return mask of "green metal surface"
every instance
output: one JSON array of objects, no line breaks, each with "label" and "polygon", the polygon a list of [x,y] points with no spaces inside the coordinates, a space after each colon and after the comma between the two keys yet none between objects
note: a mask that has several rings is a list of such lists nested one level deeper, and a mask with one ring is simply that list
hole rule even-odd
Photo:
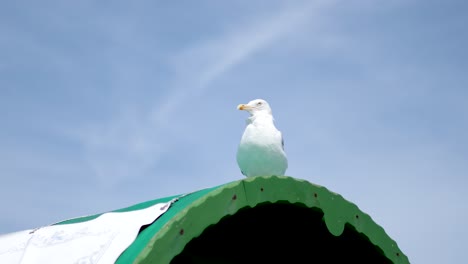
[{"label": "green metal surface", "polygon": [[[269,176],[271,177],[253,177],[198,191],[182,197],[172,205],[170,209],[153,223],[141,231],[135,241],[122,254],[115,263],[170,263],[172,259],[183,251],[185,246],[192,240],[198,237],[209,227],[215,225],[224,218],[235,214],[242,209],[254,208],[266,203],[300,205],[304,207],[318,209],[323,213],[323,219],[329,232],[335,236],[340,236],[345,229],[345,225],[366,237],[374,245],[379,248],[388,259],[394,263],[409,263],[408,259],[384,230],[373,221],[370,216],[364,213],[355,205],[347,201],[341,195],[331,192],[323,187],[301,180],[289,177]],[[119,210],[117,211],[128,211],[142,209],[161,202],[166,202],[177,196],[172,196],[147,202]],[[60,224],[80,222],[92,219],[99,215],[64,221]]]},{"label": "green metal surface", "polygon": [[136,256],[135,263],[168,263],[183,250],[185,245],[192,239],[199,236],[208,226],[216,224],[225,216],[234,214],[240,209],[246,207],[253,207],[266,202],[274,203],[279,202],[300,203],[310,208],[320,208],[324,213],[324,218],[327,228],[333,235],[338,236],[343,232],[346,223],[354,227],[356,231],[367,236],[372,243],[380,248],[388,259],[395,263],[409,263],[407,258],[400,250],[395,242],[385,232],[381,227],[374,223],[370,216],[360,211],[357,206],[347,201],[337,194],[329,191],[325,188],[305,181],[287,177],[254,177],[226,184],[207,192],[197,200],[186,197],[192,201],[176,208],[171,208],[171,215],[169,221],[165,222],[159,232],[154,233],[149,243],[140,247],[140,253]]}]

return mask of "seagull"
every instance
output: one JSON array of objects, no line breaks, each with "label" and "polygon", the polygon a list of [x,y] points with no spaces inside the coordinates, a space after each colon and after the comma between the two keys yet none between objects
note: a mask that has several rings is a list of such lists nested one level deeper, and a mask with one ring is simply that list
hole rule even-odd
[{"label": "seagull", "polygon": [[250,116],[246,121],[246,127],[238,147],[237,156],[237,163],[243,175],[247,177],[276,175],[277,176],[283,176],[288,166],[288,162],[284,148],[284,143],[282,133],[275,127],[271,109],[267,101],[260,99],[255,99],[246,104],[241,104],[237,106],[238,110],[244,110],[249,112]]}]

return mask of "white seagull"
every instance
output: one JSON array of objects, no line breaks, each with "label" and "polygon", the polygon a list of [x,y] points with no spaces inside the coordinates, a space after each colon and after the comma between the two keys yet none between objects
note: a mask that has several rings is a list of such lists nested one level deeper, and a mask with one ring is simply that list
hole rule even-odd
[{"label": "white seagull", "polygon": [[284,143],[281,132],[275,127],[271,109],[268,103],[262,99],[251,100],[248,104],[241,104],[237,106],[238,110],[244,110],[249,112],[250,116],[246,121],[247,125],[240,142],[237,153],[237,162],[242,174],[247,177],[276,175],[277,176],[283,176],[288,166],[287,158],[284,149]]}]

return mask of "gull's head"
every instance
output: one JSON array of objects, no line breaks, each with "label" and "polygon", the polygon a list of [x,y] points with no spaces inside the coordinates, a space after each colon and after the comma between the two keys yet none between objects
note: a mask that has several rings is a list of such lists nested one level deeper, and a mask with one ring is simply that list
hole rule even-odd
[{"label": "gull's head", "polygon": [[246,104],[239,104],[237,108],[239,110],[244,110],[248,112],[252,115],[259,113],[270,114],[272,113],[269,103],[262,99],[255,99]]}]

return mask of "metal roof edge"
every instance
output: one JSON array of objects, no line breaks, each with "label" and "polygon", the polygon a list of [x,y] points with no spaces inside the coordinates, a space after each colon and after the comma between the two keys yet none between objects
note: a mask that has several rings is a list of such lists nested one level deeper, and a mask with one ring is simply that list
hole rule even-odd
[{"label": "metal roof edge", "polygon": [[222,218],[234,214],[239,210],[246,207],[254,207],[263,203],[269,203],[286,202],[292,204],[302,204],[309,208],[319,208],[324,214],[324,220],[328,229],[333,235],[338,236],[342,234],[346,225],[350,225],[358,232],[366,236],[370,242],[381,249],[386,257],[394,263],[409,263],[407,256],[398,248],[397,243],[386,234],[383,228],[376,224],[369,215],[363,212],[354,204],[344,199],[341,195],[332,192],[322,186],[316,185],[304,180],[283,176],[263,176],[247,178],[208,189],[195,192],[186,197],[181,198],[172,208],[146,229],[142,231],[135,241],[121,256],[116,263],[168,263],[183,250],[186,244],[203,233],[204,229],[219,222]]}]

